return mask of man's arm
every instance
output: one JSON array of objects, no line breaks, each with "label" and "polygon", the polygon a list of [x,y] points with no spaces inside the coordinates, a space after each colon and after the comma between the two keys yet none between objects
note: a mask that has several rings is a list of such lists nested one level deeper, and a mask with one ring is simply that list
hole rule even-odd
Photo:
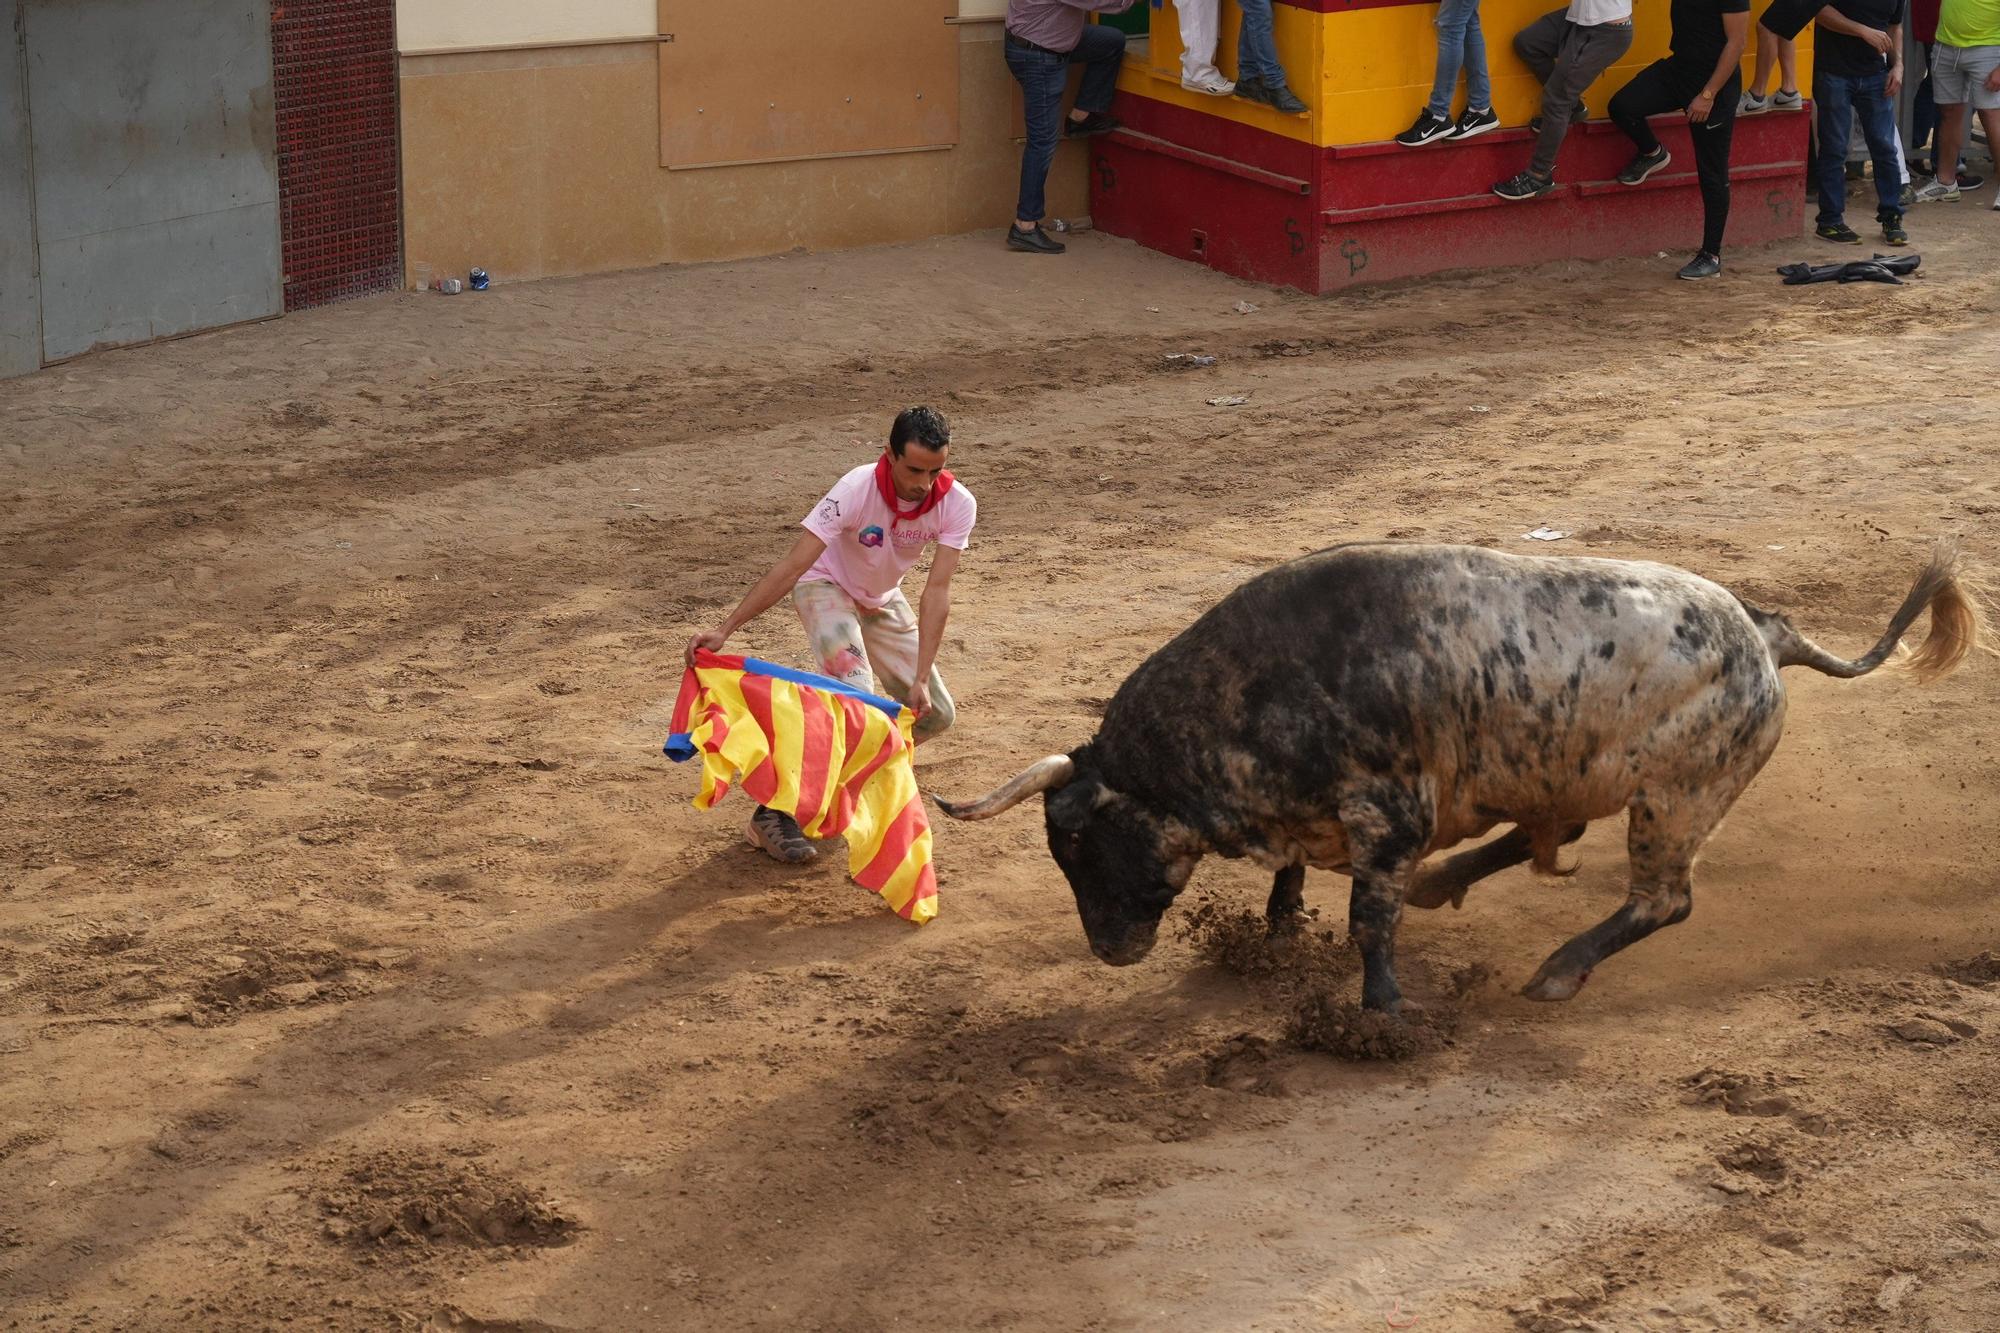
[{"label": "man's arm", "polygon": [[825,549],[825,542],[813,532],[803,532],[784,558],[749,591],[728,618],[715,628],[694,636],[685,653],[687,664],[692,667],[697,649],[720,652],[729,636],[782,599],[811,567]]},{"label": "man's arm", "polygon": [[[1814,21],[1826,30],[1860,38],[1881,54],[1900,61],[1900,42],[1892,45],[1888,32],[1865,26],[1849,18],[1831,5],[1821,8]],[[1896,25],[1894,30],[1900,35],[1900,25]]]},{"label": "man's arm", "polygon": [[1887,30],[1889,67],[1885,87],[1886,97],[1895,98],[1900,94],[1903,77],[1903,25],[1898,21]]},{"label": "man's arm", "polygon": [[1739,13],[1724,13],[1722,17],[1726,38],[1725,47],[1714,70],[1695,99],[1690,102],[1687,111],[1689,122],[1699,123],[1706,120],[1713,107],[1717,92],[1727,81],[1731,72],[1739,65],[1747,40],[1750,16],[1747,11]]},{"label": "man's arm", "polygon": [[928,684],[949,616],[951,579],[957,568],[961,554],[960,549],[939,545],[936,550],[919,606],[919,642],[915,678],[911,683],[909,703],[919,718],[931,708]]}]

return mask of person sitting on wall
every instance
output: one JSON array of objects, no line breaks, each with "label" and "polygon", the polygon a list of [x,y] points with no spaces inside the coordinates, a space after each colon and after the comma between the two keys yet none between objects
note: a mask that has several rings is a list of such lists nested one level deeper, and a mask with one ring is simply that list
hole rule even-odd
[{"label": "person sitting on wall", "polygon": [[1611,99],[1609,115],[1633,142],[1637,155],[1616,177],[1622,185],[1637,186],[1670,163],[1672,156],[1647,125],[1647,117],[1679,110],[1686,115],[1704,209],[1704,231],[1701,249],[1677,274],[1681,279],[1698,280],[1719,276],[1721,248],[1730,206],[1730,149],[1741,90],[1740,64],[1749,29],[1749,0],[1673,0],[1670,11],[1669,56],[1646,67]]},{"label": "person sitting on wall", "polygon": [[[1181,85],[1184,89],[1213,96],[1229,96],[1234,90],[1234,83],[1219,72],[1214,62],[1219,38],[1220,0],[1175,0],[1183,49]],[[1153,0],[1153,8],[1159,8],[1162,0]]]},{"label": "person sitting on wall", "polygon": [[1291,90],[1276,51],[1272,0],[1240,0],[1242,18],[1239,32],[1238,69],[1234,95],[1244,100],[1267,105],[1287,114],[1304,114],[1308,108]]},{"label": "person sitting on wall", "polygon": [[1514,50],[1545,88],[1541,112],[1529,125],[1538,138],[1530,164],[1524,171],[1491,187],[1493,193],[1505,200],[1529,200],[1547,195],[1554,187],[1553,173],[1559,150],[1571,124],[1582,120],[1586,111],[1581,97],[1591,84],[1629,50],[1633,39],[1632,0],[1573,0],[1566,10],[1552,10],[1515,36]]},{"label": "person sitting on wall", "polygon": [[[1058,143],[1058,130],[1072,138],[1107,133],[1121,123],[1109,114],[1126,40],[1122,30],[1085,21],[1089,12],[1118,13],[1130,8],[1137,0],[1008,0],[1005,17],[1004,54],[1009,70],[1022,88],[1026,134],[1015,219],[1007,234],[1008,248],[1029,253],[1060,254],[1067,248],[1044,231],[1039,223],[1046,209],[1045,185]],[[1065,127],[1061,107],[1071,64],[1085,65],[1081,88]]]},{"label": "person sitting on wall", "polygon": [[[1415,148],[1439,139],[1465,139],[1497,128],[1500,122],[1491,109],[1491,88],[1479,15],[1479,0],[1440,0],[1436,20],[1438,51],[1431,97],[1411,127],[1396,137],[1398,145]],[[1454,123],[1450,110],[1461,67],[1466,79],[1466,108]]]}]

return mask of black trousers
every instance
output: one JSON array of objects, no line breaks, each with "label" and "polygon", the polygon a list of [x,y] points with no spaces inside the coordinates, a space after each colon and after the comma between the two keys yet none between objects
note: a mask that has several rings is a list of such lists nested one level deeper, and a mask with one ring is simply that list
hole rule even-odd
[{"label": "black trousers", "polygon": [[[1699,186],[1704,204],[1704,236],[1702,249],[1719,257],[1730,204],[1729,162],[1735,115],[1741,92],[1741,71],[1732,71],[1704,122],[1689,124]],[[1714,71],[1712,66],[1696,71],[1667,58],[1645,68],[1612,98],[1609,109],[1611,119],[1626,133],[1641,153],[1651,152],[1661,146],[1645,119],[1670,112],[1682,112]]]}]

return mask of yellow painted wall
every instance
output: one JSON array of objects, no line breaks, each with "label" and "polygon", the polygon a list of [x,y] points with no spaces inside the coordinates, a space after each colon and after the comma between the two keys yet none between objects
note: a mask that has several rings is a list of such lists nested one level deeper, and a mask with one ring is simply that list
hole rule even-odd
[{"label": "yellow painted wall", "polygon": [[643,37],[656,34],[656,0],[396,0],[398,50],[406,52]]},{"label": "yellow painted wall", "polygon": [[[407,263],[453,274],[481,265],[502,281],[648,265],[889,242],[1003,226],[1012,213],[1021,157],[1015,86],[1003,63],[998,23],[959,24],[960,141],[953,149],[680,171],[661,168],[656,46],[651,43],[405,57],[401,77]],[[1088,207],[1083,145],[1064,144],[1050,178],[1050,209],[1057,216],[1080,216]]]},{"label": "yellow painted wall", "polygon": [[[1186,92],[1179,87],[1180,46],[1172,0],[1154,16],[1149,54],[1129,58],[1119,85],[1127,91],[1203,111],[1321,146],[1388,140],[1409,126],[1428,98],[1436,64],[1435,5],[1408,5],[1319,15],[1285,5],[1276,7],[1276,41],[1291,84],[1312,109],[1306,117],[1287,117],[1265,107]],[[1496,108],[1504,126],[1524,125],[1539,109],[1541,87],[1511,49],[1513,36],[1556,5],[1549,0],[1482,0],[1481,15]],[[1626,56],[1592,86],[1585,99],[1592,117],[1602,117],[1612,95],[1641,68],[1666,54],[1669,24],[1666,0],[1637,0],[1633,46]],[[1224,4],[1219,64],[1226,75],[1236,70],[1236,37],[1241,12],[1233,2]],[[1810,83],[1811,41],[1799,44],[1800,79]],[[1754,62],[1754,22],[1743,65],[1746,84]],[[1463,103],[1462,80],[1456,107]]]}]

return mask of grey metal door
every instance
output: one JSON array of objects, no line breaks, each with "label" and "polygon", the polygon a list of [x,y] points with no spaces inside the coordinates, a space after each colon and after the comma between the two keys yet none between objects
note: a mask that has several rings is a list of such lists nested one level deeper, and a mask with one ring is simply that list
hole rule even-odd
[{"label": "grey metal door", "polygon": [[18,28],[19,10],[17,0],[0,0],[0,377],[34,371],[41,363],[39,299],[35,260],[23,67]]},{"label": "grey metal door", "polygon": [[268,0],[23,0],[36,237],[41,279],[42,356],[46,360],[280,313],[282,282]]}]

